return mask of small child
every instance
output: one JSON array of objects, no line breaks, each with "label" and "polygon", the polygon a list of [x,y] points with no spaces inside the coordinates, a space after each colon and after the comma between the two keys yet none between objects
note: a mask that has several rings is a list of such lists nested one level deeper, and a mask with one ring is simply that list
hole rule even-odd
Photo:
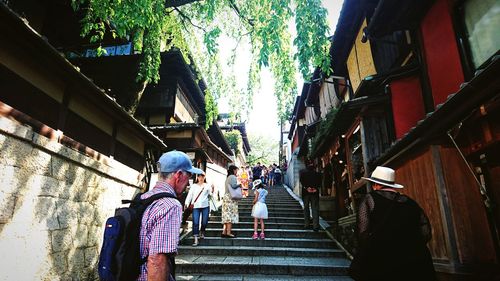
[{"label": "small child", "polygon": [[260,219],[261,228],[260,239],[265,239],[264,230],[265,232],[264,219],[268,219],[268,210],[265,201],[268,191],[263,188],[264,186],[261,180],[258,179],[253,182],[253,186],[255,189],[255,196],[253,202],[252,214],[251,214],[254,219],[254,233],[252,237],[254,239],[259,239],[258,230],[258,220]]}]

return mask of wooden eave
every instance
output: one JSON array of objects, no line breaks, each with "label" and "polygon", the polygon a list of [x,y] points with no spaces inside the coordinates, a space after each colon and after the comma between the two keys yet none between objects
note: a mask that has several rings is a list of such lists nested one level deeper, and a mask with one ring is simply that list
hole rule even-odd
[{"label": "wooden eave", "polygon": [[214,144],[215,144],[220,147],[225,153],[229,155],[233,155],[231,148],[224,136],[222,131],[217,123],[217,122],[214,121],[207,131],[207,133]]},{"label": "wooden eave", "polygon": [[[229,162],[232,161],[231,157],[223,151],[220,147],[213,143],[203,126],[195,123],[176,123],[172,124],[168,124],[163,126],[153,126],[149,128],[158,135],[162,135],[167,132],[172,131],[181,131],[200,132],[204,142]],[[188,151],[192,151],[201,149],[205,149],[205,147],[198,147],[191,144],[193,143],[188,143],[180,139],[180,142],[184,144],[182,147],[174,147],[180,150]],[[165,141],[169,142],[168,136]]]},{"label": "wooden eave", "polygon": [[18,50],[22,50],[26,60],[34,61],[45,66],[47,70],[67,81],[77,86],[79,94],[83,95],[99,109],[113,116],[120,125],[136,133],[145,142],[152,145],[161,150],[166,150],[167,146],[150,131],[137,120],[131,116],[114,100],[107,95],[104,90],[95,85],[92,80],[84,75],[40,35],[34,29],[30,27],[28,22],[23,19],[4,4],[0,2],[0,31],[2,35],[2,40],[7,40],[17,45]]},{"label": "wooden eave", "polygon": [[392,33],[396,31],[405,30],[410,30],[418,27],[424,15],[435,1],[433,0],[380,0],[374,9],[373,14],[366,29],[366,33],[369,39],[375,39]]},{"label": "wooden eave", "polygon": [[332,59],[331,66],[335,75],[344,76],[347,74],[346,63],[348,56],[365,16],[363,9],[364,0],[350,0],[348,1],[344,1],[336,28],[332,41],[332,45],[330,50],[330,54]]},{"label": "wooden eave", "polygon": [[[293,133],[294,133],[297,120],[296,115],[297,110],[299,101],[300,100],[300,96],[297,96],[295,99],[294,107],[293,111],[293,115],[291,119],[291,124],[289,132],[287,137],[290,141],[293,137]],[[302,91],[304,92],[304,86]]]},{"label": "wooden eave", "polygon": [[239,131],[241,135],[244,149],[247,153],[251,151],[250,145],[248,139],[248,137],[246,131],[246,127],[245,123],[237,123],[232,125],[222,126],[220,127],[222,130],[227,131],[235,129]]},{"label": "wooden eave", "polygon": [[330,125],[332,129],[330,133],[322,138],[320,142],[315,151],[312,151],[311,154],[314,157],[318,157],[322,153],[328,148],[328,143],[338,137],[351,127],[352,123],[355,122],[356,118],[364,108],[389,102],[389,96],[385,94],[380,95],[359,97],[348,101],[341,104],[335,116]]},{"label": "wooden eave", "polygon": [[320,68],[316,68],[311,79],[310,85],[306,94],[305,104],[310,105],[318,104],[319,102],[319,91],[320,93],[322,82],[323,76],[321,71]]}]

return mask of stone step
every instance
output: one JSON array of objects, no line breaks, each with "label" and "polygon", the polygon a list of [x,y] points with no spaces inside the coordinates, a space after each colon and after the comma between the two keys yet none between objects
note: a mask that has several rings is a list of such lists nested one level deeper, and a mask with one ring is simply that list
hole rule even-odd
[{"label": "stone step", "polygon": [[[300,230],[278,229],[279,230],[273,229],[266,229],[265,232],[266,238],[297,238],[320,239],[326,239],[327,235],[323,231],[315,232],[312,230]],[[249,229],[236,229],[232,232],[239,237],[251,237],[254,232],[253,227],[252,229],[248,228]],[[212,228],[206,229],[205,234],[206,237],[219,237],[222,232],[222,226],[219,228]]]},{"label": "stone step", "polygon": [[[303,212],[302,210],[298,211],[299,210],[295,211],[268,211],[268,215],[270,216],[277,217],[303,217]],[[239,209],[239,216],[251,216],[251,212],[250,210],[246,210],[240,211]]]},{"label": "stone step", "polygon": [[[304,224],[304,220],[303,216],[301,217],[282,217],[274,216],[271,213],[269,218],[265,220],[265,223],[271,222],[274,223],[297,223]],[[253,222],[254,218],[249,215],[245,216],[239,216],[239,221],[242,222]],[[220,215],[218,216],[211,216],[209,217],[209,221],[221,222],[221,217]]]},{"label": "stone step", "polygon": [[[299,204],[300,206],[300,203],[294,199],[285,199],[287,200],[279,199],[272,199],[266,198],[265,202],[268,204],[290,204],[294,205]],[[238,203],[240,204],[247,203],[252,203],[254,199],[254,197],[252,196],[239,201]]]},{"label": "stone step", "polygon": [[243,274],[237,274],[233,275],[229,274],[205,274],[201,275],[181,274],[176,274],[176,280],[183,281],[187,280],[194,281],[271,281],[295,281],[299,280],[314,281],[354,281],[350,278],[345,276],[315,276],[309,275],[305,276],[287,275],[272,275],[250,274],[247,275]]},{"label": "stone step", "polygon": [[279,256],[302,257],[334,257],[345,258],[346,256],[344,251],[337,249],[332,249],[300,248],[301,249],[293,248],[267,247],[256,247],[250,246],[234,247],[212,246],[203,246],[199,245],[195,247],[187,245],[185,246],[181,245],[179,248],[179,255],[203,255],[236,256],[262,256],[264,252],[266,256]]},{"label": "stone step", "polygon": [[[288,194],[275,193],[271,192],[266,197],[266,201],[267,199],[272,200],[291,201],[295,201],[295,199]],[[253,199],[254,196],[255,198],[255,194],[251,193],[250,192],[248,197],[245,197],[243,198],[239,201],[243,201]]]},{"label": "stone step", "polygon": [[[295,206],[285,207],[279,206],[267,205],[268,210],[281,211],[297,211],[302,212],[303,210],[301,206],[299,205]],[[249,206],[244,205],[240,205],[239,207],[238,205],[238,210],[252,210],[253,206],[254,205],[247,205]]]},{"label": "stone step", "polygon": [[260,275],[250,274],[246,275],[238,274],[240,275],[222,274],[205,274],[201,275],[181,274],[176,275],[176,280],[183,281],[187,280],[194,281],[270,281],[268,280],[277,281],[295,281],[299,280],[316,281],[354,281],[350,278],[345,276],[300,276],[300,277],[293,275]]},{"label": "stone step", "polygon": [[[297,223],[281,223],[269,222],[267,219],[265,222],[265,228],[268,229],[294,229],[299,230],[304,229],[304,224],[303,222]],[[238,229],[253,228],[253,221],[250,221],[246,222],[240,222],[236,224],[233,224],[233,229]],[[207,228],[219,228],[222,226],[221,222],[209,221]]]},{"label": "stone step", "polygon": [[[334,249],[338,248],[335,242],[329,239],[318,239],[296,238],[267,238],[264,240],[254,240],[250,237],[242,237],[230,238],[210,237],[200,240],[200,246],[213,246],[236,247],[242,246],[257,247],[278,247],[301,248],[313,248]],[[192,245],[194,240],[191,236],[181,241],[181,245]],[[238,235],[237,231],[234,232]]]},{"label": "stone step", "polygon": [[[302,206],[298,203],[272,203],[266,202],[266,205],[269,207],[282,208],[297,208],[297,207],[302,209]],[[244,207],[252,207],[254,203],[250,202],[243,202],[238,204],[239,208]]]},{"label": "stone step", "polygon": [[183,273],[196,274],[250,274],[258,272],[260,274],[287,275],[312,275],[325,276],[346,275],[349,264],[349,260],[342,258],[323,258],[311,257],[306,259],[299,257],[237,256],[201,255],[178,255],[176,258],[176,273],[183,274]]}]

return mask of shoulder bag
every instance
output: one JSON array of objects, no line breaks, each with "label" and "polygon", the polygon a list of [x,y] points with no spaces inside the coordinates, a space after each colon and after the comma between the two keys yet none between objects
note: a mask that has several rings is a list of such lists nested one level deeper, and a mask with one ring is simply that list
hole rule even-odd
[{"label": "shoulder bag", "polygon": [[240,200],[243,198],[242,193],[241,185],[238,184],[234,189],[230,183],[227,184],[229,185],[227,189],[228,189],[230,196],[232,200]]},{"label": "shoulder bag", "polygon": [[204,191],[204,188],[202,188],[202,189],[197,196],[193,202],[194,203],[192,203],[186,208],[184,212],[189,213],[187,214],[191,214],[194,208],[194,205],[203,191]]}]

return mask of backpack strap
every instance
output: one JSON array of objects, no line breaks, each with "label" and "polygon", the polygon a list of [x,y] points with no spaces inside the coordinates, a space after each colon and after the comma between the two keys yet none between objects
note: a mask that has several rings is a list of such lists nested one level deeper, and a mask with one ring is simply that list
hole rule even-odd
[{"label": "backpack strap", "polygon": [[135,196],[133,200],[122,200],[122,204],[126,204],[130,203],[135,204],[140,204],[146,207],[148,206],[155,201],[161,198],[166,198],[164,197],[172,198],[178,200],[177,196],[167,192],[161,192],[163,193],[158,193],[153,195],[148,198],[144,199],[141,199],[141,196],[145,193],[140,193]]},{"label": "backpack strap", "polygon": [[[148,206],[157,200],[163,198],[172,198],[178,201],[179,201],[177,197],[174,195],[170,193],[166,192],[161,192],[163,193],[158,193],[151,196],[145,199],[141,199],[141,197],[143,193],[140,193],[135,196],[133,200],[122,200],[122,204],[125,204],[130,203],[131,207],[140,205],[139,215],[142,218],[143,213]],[[145,258],[141,258],[141,265],[145,263],[147,261],[148,257],[148,256],[143,257]],[[175,260],[174,263],[175,265]]]},{"label": "backpack strap", "polygon": [[197,196],[193,203],[194,205],[198,199],[203,191],[204,191],[204,188],[202,188],[202,189]]}]

